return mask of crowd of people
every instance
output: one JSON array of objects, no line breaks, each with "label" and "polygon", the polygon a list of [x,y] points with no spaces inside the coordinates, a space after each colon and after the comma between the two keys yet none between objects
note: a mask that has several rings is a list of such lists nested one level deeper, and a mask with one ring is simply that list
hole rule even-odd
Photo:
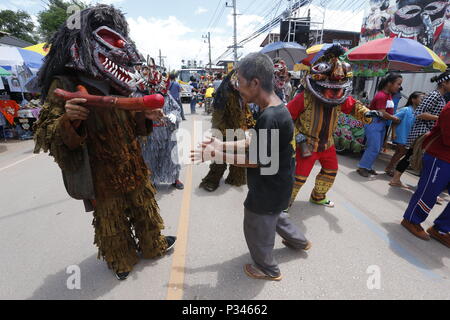
[{"label": "crowd of people", "polygon": [[[356,170],[363,178],[379,174],[372,168],[386,142],[388,131],[392,133],[392,140],[397,148],[385,171],[392,179],[388,185],[395,187],[405,187],[400,180],[400,176],[409,166],[409,159],[414,155],[423,165],[418,186],[407,207],[401,225],[420,239],[428,240],[432,237],[450,248],[450,209],[448,205],[426,232],[421,225],[439,199],[439,194],[449,189],[449,176],[450,132],[447,125],[450,112],[444,98],[450,82],[450,72],[444,72],[430,80],[437,83],[437,89],[427,94],[417,91],[412,93],[404,107],[395,112],[393,98],[401,89],[403,79],[400,74],[390,73],[380,81],[377,93],[367,106],[350,95],[351,67],[337,58],[342,54],[340,46],[334,46],[316,63],[327,72],[320,72],[316,66],[310,66],[315,72],[308,73],[302,82],[302,87],[291,101],[286,104],[285,83],[288,78],[280,74],[280,59],[271,60],[261,54],[250,54],[239,63],[235,87],[241,98],[241,108],[245,110],[245,104],[256,105],[254,135],[237,142],[223,141],[213,138],[204,141],[200,149],[192,152],[193,161],[219,160],[234,166],[247,168],[248,195],[244,204],[244,233],[254,264],[244,265],[244,272],[254,279],[281,280],[281,273],[272,253],[276,232],[282,237],[285,245],[294,249],[307,250],[311,248],[311,244],[295,225],[289,220],[288,212],[301,188],[305,183],[316,161],[320,162],[322,168],[317,177],[310,199],[313,204],[329,207],[336,205],[325,196],[334,183],[338,170],[338,163],[333,137],[339,113],[348,113],[365,124],[366,148]],[[263,162],[258,155],[255,162],[251,161],[248,152],[253,144],[257,144],[260,130],[279,130],[279,146],[280,167],[275,175],[264,176],[263,170],[268,164]],[[295,136],[295,147],[290,151],[287,136]],[[239,147],[245,149],[248,153],[237,154]],[[270,142],[263,146],[270,155]],[[331,89],[320,86],[325,80]]]},{"label": "crowd of people", "polygon": [[[196,114],[196,109],[197,105],[200,107],[205,107],[204,114],[209,115],[212,113],[212,103],[216,92],[222,82],[222,74],[223,73],[219,72],[214,76],[211,73],[206,76],[201,76],[197,75],[197,77],[193,75],[190,78],[189,86],[191,91],[191,97],[190,106],[191,114]],[[175,81],[175,73],[173,76],[173,81]]]},{"label": "crowd of people", "polygon": [[[438,87],[432,93],[413,92],[405,107],[394,113],[393,95],[399,91],[403,80],[400,74],[390,74],[381,81],[376,95],[368,106],[351,96],[353,75],[351,66],[338,58],[345,52],[340,45],[333,45],[311,67],[312,72],[305,74],[299,90],[292,89],[289,72],[283,60],[258,53],[248,54],[223,80],[221,74],[201,79],[191,78],[190,84],[193,94],[190,109],[192,115],[204,94],[207,113],[212,111],[212,127],[221,131],[242,129],[243,135],[230,141],[213,137],[207,139],[190,154],[194,162],[212,161],[209,172],[199,186],[210,192],[215,191],[229,164],[229,172],[226,182],[232,185],[248,185],[248,191],[244,206],[244,234],[253,262],[244,266],[244,271],[250,278],[280,281],[283,276],[273,255],[276,232],[282,237],[284,245],[297,250],[309,250],[312,244],[290,219],[288,212],[318,160],[322,166],[310,196],[310,202],[318,206],[335,207],[327,195],[338,173],[338,161],[333,136],[340,113],[349,114],[366,125],[366,149],[356,170],[364,177],[377,174],[373,166],[384,144],[387,128],[392,121],[392,131],[397,150],[385,173],[392,175],[391,186],[403,186],[399,178],[416,152],[421,158],[424,151],[422,174],[418,186],[405,213],[402,225],[419,238],[426,240],[432,237],[450,247],[450,210],[448,206],[426,233],[420,225],[428,216],[440,193],[450,185],[450,110],[445,105],[444,94],[450,91],[450,71],[433,78]],[[181,167],[174,159],[178,141],[171,138],[185,117],[180,98],[181,89],[175,75],[160,73],[152,60],[146,63],[129,37],[126,19],[120,11],[109,5],[98,5],[81,11],[81,29],[71,30],[64,23],[49,42],[51,48],[39,73],[39,83],[44,104],[35,132],[35,152],[48,151],[61,168],[67,192],[75,199],[83,200],[86,210],[93,213],[96,244],[102,257],[120,281],[126,279],[140,258],[151,259],[165,254],[175,245],[176,237],[161,235],[164,225],[155,196],[155,184],[169,183],[179,190],[184,188],[179,178]],[[78,92],[77,98],[63,92]],[[272,161],[274,146],[278,161]],[[141,107],[150,101],[152,109]],[[115,46],[106,45],[115,39]],[[268,173],[275,165],[276,171]]]}]

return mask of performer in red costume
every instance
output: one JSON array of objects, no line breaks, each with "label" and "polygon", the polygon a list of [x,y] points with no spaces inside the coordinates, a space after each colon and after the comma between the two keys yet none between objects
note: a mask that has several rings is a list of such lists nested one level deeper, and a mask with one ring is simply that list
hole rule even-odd
[{"label": "performer in red costume", "polygon": [[329,207],[334,207],[334,203],[325,196],[334,183],[338,168],[338,164],[333,135],[337,125],[337,121],[340,113],[352,114],[356,119],[369,124],[372,116],[378,116],[377,112],[371,111],[360,102],[349,96],[352,89],[352,73],[350,65],[338,59],[344,53],[344,49],[339,45],[334,45],[327,50],[324,55],[311,67],[311,71],[303,80],[304,91],[296,96],[287,106],[295,123],[295,138],[297,145],[295,183],[289,207],[293,204],[300,189],[306,182],[316,161],[320,162],[322,169],[316,178],[316,182],[310,198],[312,203]]}]

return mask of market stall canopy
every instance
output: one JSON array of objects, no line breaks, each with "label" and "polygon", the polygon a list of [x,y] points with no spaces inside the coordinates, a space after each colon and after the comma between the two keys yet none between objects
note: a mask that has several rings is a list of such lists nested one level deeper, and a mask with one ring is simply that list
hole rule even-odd
[{"label": "market stall canopy", "polygon": [[44,56],[38,53],[32,51],[19,48],[13,47],[0,46],[0,66],[8,70],[10,70],[12,67],[24,65],[24,64],[33,71],[37,72],[42,65]]},{"label": "market stall canopy", "polygon": [[402,38],[384,38],[371,41],[352,49],[345,54],[344,58],[353,64],[355,75],[364,76],[384,76],[388,71],[413,72],[443,72],[447,69],[447,65],[430,49],[414,40]]},{"label": "market stall canopy", "polygon": [[23,48],[23,49],[33,51],[38,53],[44,56],[46,56],[48,53],[50,49],[51,48],[44,48],[46,44],[47,43],[40,43],[35,45]]},{"label": "market stall canopy", "polygon": [[294,65],[302,60],[307,57],[306,48],[297,43],[293,42],[275,42],[265,46],[260,52],[265,54],[272,58],[272,59],[278,57],[284,60],[289,70],[293,70]]},{"label": "market stall canopy", "polygon": [[5,68],[0,67],[0,76],[11,76],[11,73],[4,69]]}]

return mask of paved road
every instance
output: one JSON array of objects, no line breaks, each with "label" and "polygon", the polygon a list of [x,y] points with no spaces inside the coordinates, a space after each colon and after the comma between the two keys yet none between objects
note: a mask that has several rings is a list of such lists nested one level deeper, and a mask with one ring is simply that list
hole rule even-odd
[{"label": "paved road", "polygon": [[[450,299],[450,250],[434,240],[427,242],[414,238],[399,225],[403,213],[411,195],[410,191],[390,188],[384,174],[367,181],[354,172],[358,159],[341,155],[339,175],[329,197],[336,202],[336,208],[325,208],[312,205],[307,200],[314,182],[313,178],[308,181],[290,212],[292,219],[306,234],[314,245],[308,253],[292,251],[282,245],[280,238],[276,240],[275,257],[279,261],[283,276],[282,282],[267,282],[248,279],[242,270],[242,266],[251,261],[242,231],[243,209],[246,187],[236,188],[224,184],[213,194],[197,188],[208,169],[207,165],[183,166],[182,178],[186,185],[184,192],[160,185],[157,197],[166,226],[164,234],[178,234],[180,239],[174,252],[160,259],[140,262],[126,282],[118,282],[103,262],[97,260],[97,251],[93,243],[92,216],[83,212],[82,203],[69,198],[65,192],[58,167],[46,154],[32,156],[33,142],[0,143],[0,299],[269,299]],[[209,117],[187,115],[188,121],[183,122],[182,128],[194,134],[193,139],[197,141],[209,126]],[[67,282],[72,273],[70,266],[78,266],[81,273],[80,289],[68,290]],[[380,288],[368,289],[368,278],[379,275]],[[417,177],[407,174],[404,181],[411,185],[417,184]],[[430,215],[434,217],[444,208],[438,205]],[[381,160],[376,166],[381,172],[385,163]],[[204,124],[194,128],[194,118]],[[432,224],[431,219],[423,224],[426,228]],[[312,177],[320,170],[316,166]]]}]

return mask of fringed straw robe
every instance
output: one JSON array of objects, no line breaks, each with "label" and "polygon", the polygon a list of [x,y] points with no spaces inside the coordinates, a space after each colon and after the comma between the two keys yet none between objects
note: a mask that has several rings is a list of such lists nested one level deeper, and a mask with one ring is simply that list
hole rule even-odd
[{"label": "fringed straw robe", "polygon": [[[65,102],[53,94],[56,87],[71,91],[80,83],[75,78],[57,77],[53,82],[38,121],[35,127],[35,154],[42,150],[51,154],[62,170],[75,170],[79,165],[82,156],[81,145],[87,145],[95,193],[95,206],[93,224],[95,231],[95,243],[99,249],[98,258],[102,257],[115,272],[129,272],[138,261],[140,252],[143,258],[153,258],[163,254],[167,247],[167,242],[160,232],[164,227],[157,203],[154,197],[155,190],[149,179],[149,171],[143,159],[137,136],[150,134],[152,128],[151,121],[146,120],[141,113],[130,112],[114,108],[91,108],[88,120],[84,121],[79,130],[74,128],[65,114]],[[90,94],[105,95],[94,87],[85,84]]]}]

